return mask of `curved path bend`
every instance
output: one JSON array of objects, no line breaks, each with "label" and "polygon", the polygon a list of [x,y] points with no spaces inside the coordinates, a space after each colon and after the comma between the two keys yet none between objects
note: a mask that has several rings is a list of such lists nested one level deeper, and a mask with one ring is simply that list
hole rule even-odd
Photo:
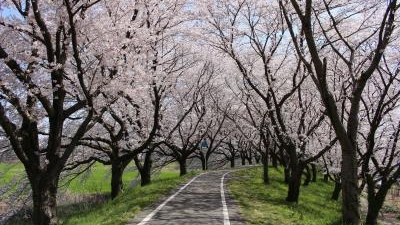
[{"label": "curved path bend", "polygon": [[160,204],[155,206],[155,208],[145,210],[126,225],[198,225],[202,224],[209,225],[244,225],[245,223],[240,216],[238,207],[235,205],[233,200],[227,191],[225,186],[226,180],[230,178],[229,171],[220,170],[204,173],[194,178],[187,183],[181,186],[170,196],[162,200]]}]

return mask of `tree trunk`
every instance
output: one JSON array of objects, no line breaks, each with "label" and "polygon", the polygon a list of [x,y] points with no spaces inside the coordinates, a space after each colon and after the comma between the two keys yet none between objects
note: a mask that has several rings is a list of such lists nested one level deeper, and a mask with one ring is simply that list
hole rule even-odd
[{"label": "tree trunk", "polygon": [[250,166],[251,165],[253,164],[252,157],[248,157],[247,159]]},{"label": "tree trunk", "polygon": [[245,157],[241,157],[241,163],[243,167],[246,163],[246,161]]},{"label": "tree trunk", "polygon": [[233,157],[231,158],[230,159],[230,167],[233,168],[235,167],[235,158]]},{"label": "tree trunk", "polygon": [[203,171],[207,170],[207,166],[206,157],[205,156],[201,156],[202,169]]},{"label": "tree trunk", "polygon": [[287,184],[289,184],[290,178],[290,169],[287,167],[285,167],[284,170],[284,182]]},{"label": "tree trunk", "polygon": [[287,184],[289,184],[290,176],[290,170],[288,164],[288,160],[286,156],[285,158],[285,155],[282,149],[280,147],[279,152],[280,158],[280,162],[284,168],[284,182]]},{"label": "tree trunk", "polygon": [[[378,225],[377,220],[381,206],[377,205],[380,203],[374,202],[370,202],[369,200],[368,205],[368,210],[366,219],[365,224],[366,225]],[[383,205],[383,202],[382,203]]]},{"label": "tree trunk", "polygon": [[298,200],[300,192],[301,180],[302,172],[304,168],[304,166],[302,162],[298,160],[295,146],[288,146],[287,150],[289,157],[290,177],[289,176],[288,193],[286,199],[287,202],[298,202]]},{"label": "tree trunk", "polygon": [[145,160],[143,166],[139,169],[141,178],[141,186],[145,186],[151,183],[151,176],[152,160],[151,155],[152,157],[152,153],[151,151],[147,151],[145,155]]},{"label": "tree trunk", "polygon": [[327,183],[329,180],[329,175],[328,174],[324,174],[323,181]]},{"label": "tree trunk", "polygon": [[141,180],[141,186],[145,186],[150,184],[151,182],[151,167],[147,167],[149,168],[142,168],[144,169],[140,172]]},{"label": "tree trunk", "polygon": [[32,217],[33,221],[33,224],[38,225],[57,225],[57,220],[56,207],[57,203],[56,201],[58,181],[58,176],[54,178],[48,177],[45,178],[45,181],[32,181],[30,178],[32,190],[33,209],[33,213]]},{"label": "tree trunk", "polygon": [[299,198],[301,182],[301,177],[303,168],[299,165],[297,167],[293,167],[292,165],[291,171],[291,175],[289,181],[287,198],[286,199],[287,202],[295,202],[297,203]]},{"label": "tree trunk", "polygon": [[310,165],[306,165],[305,168],[305,174],[306,178],[303,184],[304,186],[308,186],[311,181],[312,176],[311,173],[309,166]]},{"label": "tree trunk", "polygon": [[341,172],[342,180],[341,178],[342,188],[342,210],[343,222],[346,224],[358,225],[360,222],[359,197],[358,186],[358,172],[356,152],[355,150],[342,147],[342,167]]},{"label": "tree trunk", "polygon": [[[388,191],[389,190],[391,185],[388,185],[386,182],[384,185],[383,181],[378,191],[375,195],[375,184],[371,185],[371,188],[369,184],[368,187],[368,207],[365,225],[378,225],[377,220],[379,213],[379,212],[383,205]],[[370,181],[373,182],[373,180]]]},{"label": "tree trunk", "polygon": [[366,182],[364,178],[359,186],[359,193],[360,195],[363,191],[366,185]]},{"label": "tree trunk", "polygon": [[268,184],[270,183],[269,174],[269,169],[268,156],[262,156],[263,170],[263,178],[264,184]]},{"label": "tree trunk", "polygon": [[275,143],[272,151],[270,155],[271,157],[272,166],[276,168],[278,168],[278,158],[277,147]]},{"label": "tree trunk", "polygon": [[114,199],[122,192],[123,186],[122,176],[125,169],[129,162],[122,162],[118,160],[113,160],[116,162],[112,162],[112,166],[111,171],[112,169],[111,180],[111,198]]},{"label": "tree trunk", "polygon": [[[188,173],[187,172],[186,158],[182,158],[179,160],[178,161],[180,168],[180,176],[182,176]],[[203,163],[202,164],[203,166]]]},{"label": "tree trunk", "polygon": [[271,154],[272,165],[273,167],[278,168],[278,160],[276,155],[275,154]]},{"label": "tree trunk", "polygon": [[317,181],[317,168],[315,163],[311,163],[312,176],[312,180],[310,181],[315,182]]},{"label": "tree trunk", "polygon": [[333,190],[331,198],[332,200],[336,200],[336,202],[339,198],[340,193],[341,189],[341,183],[339,182],[335,182],[334,190]]}]

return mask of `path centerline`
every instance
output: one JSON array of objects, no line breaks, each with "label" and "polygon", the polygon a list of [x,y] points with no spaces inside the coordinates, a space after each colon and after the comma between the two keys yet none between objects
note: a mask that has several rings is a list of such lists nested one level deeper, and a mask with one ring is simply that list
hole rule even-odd
[{"label": "path centerline", "polygon": [[187,183],[182,187],[175,193],[172,195],[155,209],[142,220],[138,225],[144,225],[149,221],[151,220],[154,215],[164,207],[167,203],[173,199],[188,186],[195,180],[202,175],[206,173],[201,173],[203,174],[197,175],[197,176],[193,178]]},{"label": "path centerline", "polygon": [[221,180],[221,191],[220,189],[221,195],[221,199],[223,211],[224,223],[224,225],[230,225],[229,213],[228,210],[225,197],[224,186],[224,179],[226,175],[230,173],[231,172],[226,172],[226,173],[222,175]]}]

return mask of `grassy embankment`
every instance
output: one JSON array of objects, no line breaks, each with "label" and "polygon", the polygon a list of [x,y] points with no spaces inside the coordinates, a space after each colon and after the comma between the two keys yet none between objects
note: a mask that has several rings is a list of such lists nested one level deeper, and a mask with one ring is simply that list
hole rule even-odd
[{"label": "grassy embankment", "polygon": [[[83,202],[76,204],[69,204],[65,205],[59,202],[58,212],[60,224],[67,225],[77,224],[84,225],[91,225],[95,224],[104,225],[113,225],[124,224],[135,216],[141,209],[154,203],[161,197],[169,193],[181,183],[187,180],[196,173],[190,173],[183,177],[179,177],[179,172],[168,168],[153,177],[153,182],[144,188],[139,185],[132,189],[128,189],[117,198],[112,201],[108,199],[99,202]],[[64,192],[68,194],[82,196],[104,195],[108,195],[110,191],[110,167],[98,164],[93,167],[91,173],[81,175],[68,184],[70,185],[61,188],[60,192]],[[21,164],[0,164],[0,186],[19,176],[23,173],[23,168]],[[137,177],[137,172],[128,169],[123,178],[125,186],[129,186],[130,182]],[[26,221],[20,220],[11,224],[14,225],[20,225],[31,224]]]},{"label": "grassy embankment", "polygon": [[283,172],[272,168],[270,170],[271,185],[264,185],[262,178],[262,168],[254,168],[246,170],[242,170],[235,173],[235,178],[228,184],[231,192],[236,199],[248,224],[261,225],[334,225],[340,224],[340,206],[339,202],[330,200],[331,193],[333,189],[332,183],[325,183],[321,180],[306,187],[301,186],[299,204],[289,204],[284,201],[287,193],[287,186],[283,181]]}]

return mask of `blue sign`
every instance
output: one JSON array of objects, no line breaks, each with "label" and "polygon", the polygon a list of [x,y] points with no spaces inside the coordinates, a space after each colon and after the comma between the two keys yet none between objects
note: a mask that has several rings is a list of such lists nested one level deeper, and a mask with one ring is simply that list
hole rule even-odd
[{"label": "blue sign", "polygon": [[208,144],[206,140],[204,140],[201,142],[201,146],[199,147],[204,148],[208,148]]}]

